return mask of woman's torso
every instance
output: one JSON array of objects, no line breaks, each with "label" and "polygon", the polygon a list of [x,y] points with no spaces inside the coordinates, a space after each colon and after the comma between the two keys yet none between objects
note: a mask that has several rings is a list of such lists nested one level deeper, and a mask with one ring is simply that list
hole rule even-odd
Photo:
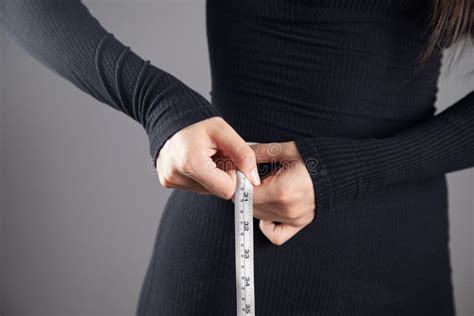
[{"label": "woman's torso", "polygon": [[[310,136],[329,136],[351,138],[386,137],[433,115],[440,58],[435,54],[421,70],[416,71],[416,62],[426,45],[429,7],[428,1],[296,0],[207,0],[208,36],[212,75],[212,100],[227,121],[248,141],[260,142],[287,141]],[[397,184],[345,204],[341,204],[325,214],[318,214],[316,220],[282,246],[273,246],[261,233],[255,220],[256,311],[260,315],[448,315],[453,312],[449,265],[446,184],[444,175],[435,177]],[[233,315],[235,310],[233,202],[176,190],[169,201],[162,219],[152,262],[144,292],[149,293],[148,308],[177,315],[201,314]]]},{"label": "woman's torso", "polygon": [[213,102],[237,131],[248,141],[280,141],[315,135],[360,138],[387,136],[433,114],[440,60],[439,56],[433,56],[427,65],[417,72],[416,63],[427,44],[430,2],[425,0],[383,1],[351,0],[275,0],[271,1],[237,0],[223,1],[209,0],[207,4],[208,37],[212,74],[212,94]]}]

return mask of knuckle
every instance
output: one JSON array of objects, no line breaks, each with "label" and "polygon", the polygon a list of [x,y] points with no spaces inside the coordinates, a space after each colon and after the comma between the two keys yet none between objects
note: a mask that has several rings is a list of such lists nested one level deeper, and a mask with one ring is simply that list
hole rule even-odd
[{"label": "knuckle", "polygon": [[177,174],[176,169],[172,168],[174,169],[172,169],[168,171],[163,174],[163,178],[164,182],[169,183],[173,183],[176,179]]},{"label": "knuckle", "polygon": [[166,179],[167,178],[162,175],[159,175],[159,181],[161,185],[165,188],[171,188],[172,185],[170,181]]},{"label": "knuckle", "polygon": [[228,190],[230,191],[223,192],[222,194],[222,198],[226,200],[230,200],[233,197],[234,193],[235,192]]},{"label": "knuckle", "polygon": [[162,186],[165,188],[173,188],[173,184],[171,182],[165,181],[162,183]]},{"label": "knuckle", "polygon": [[248,145],[244,144],[237,151],[237,155],[244,168],[250,168],[254,163],[255,165],[256,157],[255,153]]},{"label": "knuckle", "polygon": [[284,213],[287,219],[288,219],[294,222],[300,218],[298,210],[297,210],[293,208],[289,208],[285,210]]},{"label": "knuckle", "polygon": [[227,122],[221,117],[214,117],[209,119],[209,123],[207,127],[207,131],[212,134],[214,134],[222,131],[226,129],[228,126]]},{"label": "knuckle", "polygon": [[211,118],[215,121],[216,126],[221,127],[228,126],[227,122],[221,117],[218,116],[218,117]]},{"label": "knuckle", "polygon": [[194,169],[192,161],[190,157],[188,156],[184,156],[180,164],[180,168],[184,174],[188,174],[192,173]]}]

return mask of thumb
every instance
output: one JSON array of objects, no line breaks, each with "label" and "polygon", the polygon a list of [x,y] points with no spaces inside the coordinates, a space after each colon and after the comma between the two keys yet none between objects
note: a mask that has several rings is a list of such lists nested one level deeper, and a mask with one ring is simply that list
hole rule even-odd
[{"label": "thumb", "polygon": [[214,141],[217,143],[218,149],[224,151],[232,160],[237,168],[251,181],[253,185],[260,185],[260,178],[258,173],[256,160],[254,151],[252,149],[228,124],[227,127],[216,132],[214,136]]}]

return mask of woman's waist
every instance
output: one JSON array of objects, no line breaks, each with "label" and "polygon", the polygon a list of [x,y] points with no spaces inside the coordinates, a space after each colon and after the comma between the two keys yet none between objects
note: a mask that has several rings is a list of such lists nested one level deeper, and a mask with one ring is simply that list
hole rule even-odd
[{"label": "woman's waist", "polygon": [[263,142],[284,141],[313,136],[331,136],[349,138],[355,138],[384,137],[409,127],[420,121],[432,116],[434,112],[433,102],[434,98],[427,97],[424,105],[414,104],[410,107],[404,104],[396,105],[396,96],[387,96],[383,99],[371,98],[371,92],[352,93],[332,95],[328,94],[316,96],[302,96],[288,97],[288,93],[274,93],[266,89],[255,89],[229,88],[213,83],[212,101],[224,118],[248,141]]}]

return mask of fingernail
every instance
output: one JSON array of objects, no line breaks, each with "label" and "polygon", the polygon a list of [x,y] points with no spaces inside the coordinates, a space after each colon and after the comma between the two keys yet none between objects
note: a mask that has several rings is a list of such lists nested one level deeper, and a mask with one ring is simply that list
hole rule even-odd
[{"label": "fingernail", "polygon": [[252,183],[255,185],[260,185],[261,183],[257,168],[254,168],[252,172],[251,171]]}]

